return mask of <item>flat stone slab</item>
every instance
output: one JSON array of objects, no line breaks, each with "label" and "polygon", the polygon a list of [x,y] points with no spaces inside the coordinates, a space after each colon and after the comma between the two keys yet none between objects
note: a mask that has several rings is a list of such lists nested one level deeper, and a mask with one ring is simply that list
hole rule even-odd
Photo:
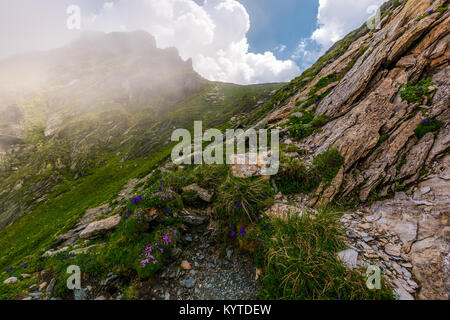
[{"label": "flat stone slab", "polygon": [[120,225],[121,218],[118,214],[109,218],[91,223],[80,233],[80,238],[85,239],[87,239],[93,237],[102,233],[105,231],[111,230],[116,228]]},{"label": "flat stone slab", "polygon": [[350,269],[354,269],[357,267],[357,263],[358,253],[356,250],[352,249],[346,249],[348,250],[344,250],[338,253],[338,256],[343,263]]}]

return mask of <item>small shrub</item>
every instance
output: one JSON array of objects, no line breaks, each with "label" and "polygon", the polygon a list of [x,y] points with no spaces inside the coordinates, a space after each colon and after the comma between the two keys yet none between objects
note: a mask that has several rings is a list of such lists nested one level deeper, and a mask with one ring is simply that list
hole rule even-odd
[{"label": "small shrub", "polygon": [[322,181],[330,181],[334,179],[342,166],[343,166],[345,160],[336,149],[331,149],[321,154],[317,155],[313,161],[312,174],[316,174],[320,177]]},{"label": "small shrub", "polygon": [[424,119],[418,126],[414,131],[416,136],[420,139],[428,133],[438,131],[444,124],[444,122],[436,120],[437,119]]},{"label": "small shrub", "polygon": [[400,91],[400,95],[402,99],[411,103],[417,103],[422,104],[426,96],[430,96],[434,91],[428,88],[434,84],[430,78],[420,80],[417,84],[409,83],[405,86],[404,84],[402,87],[403,90]]},{"label": "small shrub", "polygon": [[327,115],[322,114],[318,116],[310,123],[312,127],[317,128],[319,128],[325,126],[328,122],[329,120]]},{"label": "small shrub", "polygon": [[313,161],[311,168],[307,169],[300,159],[295,158],[291,159],[282,159],[281,167],[278,174],[274,178],[281,192],[285,194],[306,193],[312,192],[318,187],[321,182],[328,182],[334,179],[337,174],[344,163],[344,159],[335,148],[318,155],[317,155]]},{"label": "small shrub", "polygon": [[311,177],[306,167],[301,160],[296,158],[294,158],[284,161],[280,169],[278,174],[275,179],[278,187],[283,194],[293,194],[303,192],[311,192],[314,187],[315,183],[311,183]]},{"label": "small shrub", "polygon": [[[313,119],[312,116],[308,116],[307,120],[309,121],[308,123],[300,121],[296,123],[289,122],[288,125],[290,125],[289,132],[290,136],[298,139],[302,139],[307,137],[311,135],[314,131],[322,127],[328,123],[328,117],[322,114]],[[312,118],[310,122],[309,120]],[[300,119],[302,118],[297,118]]]},{"label": "small shrub", "polygon": [[294,115],[289,118],[288,125],[305,124],[307,124],[314,120],[314,116],[308,112],[305,112],[303,116],[299,117],[295,116]]},{"label": "small shrub", "polygon": [[268,201],[274,197],[274,193],[268,181],[256,178],[250,179],[238,179],[229,175],[222,186],[220,187],[218,195],[218,200],[224,213],[229,216],[246,216],[250,221],[254,221],[265,208],[269,202]]},{"label": "small shrub", "polygon": [[168,212],[172,212],[180,210],[184,207],[180,196],[176,193],[169,189],[167,191],[161,190],[162,191],[150,192],[150,191],[144,196],[143,202],[146,208],[150,208],[163,209]]},{"label": "small shrub", "polygon": [[314,131],[314,130],[310,125],[296,124],[297,125],[293,125],[289,128],[289,132],[290,136],[295,138],[300,139],[305,138],[311,135]]}]

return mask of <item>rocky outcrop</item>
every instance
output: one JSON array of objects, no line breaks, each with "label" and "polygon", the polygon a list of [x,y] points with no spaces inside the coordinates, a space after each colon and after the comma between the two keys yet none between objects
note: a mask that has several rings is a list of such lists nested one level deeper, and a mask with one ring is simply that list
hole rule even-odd
[{"label": "rocky outcrop", "polygon": [[75,226],[71,229],[63,234],[59,235],[54,239],[53,243],[53,247],[62,247],[71,245],[77,241],[80,237],[80,233],[85,230],[87,226],[94,222],[97,218],[110,212],[111,208],[107,204],[94,208],[88,209],[84,214],[77,222]]},{"label": "rocky outcrop", "polygon": [[80,238],[82,239],[86,239],[94,237],[105,232],[106,231],[112,230],[118,227],[120,223],[121,218],[119,215],[115,215],[106,219],[94,222],[88,225],[80,234]]},{"label": "rocky outcrop", "polygon": [[[382,195],[393,190],[400,184],[411,185],[419,179],[421,170],[434,159],[446,151],[450,144],[448,136],[450,117],[448,109],[450,85],[448,81],[449,57],[447,48],[450,35],[447,27],[450,17],[448,10],[437,10],[445,6],[446,1],[438,0],[416,1],[412,0],[393,9],[383,20],[380,29],[368,33],[353,43],[345,54],[324,67],[312,81],[297,92],[288,103],[267,116],[266,121],[270,123],[282,123],[292,114],[299,102],[307,98],[311,90],[321,78],[343,70],[347,65],[352,67],[315,109],[315,115],[327,114],[331,121],[318,132],[304,141],[307,149],[314,149],[314,156],[336,146],[345,159],[343,178],[336,180],[332,187],[322,190],[323,201],[316,201],[321,204],[332,201],[339,192],[345,196],[356,190],[361,200],[366,200],[371,193],[383,188]],[[426,97],[422,103],[409,103],[400,96],[403,86],[409,82],[414,83],[430,77],[433,82],[434,96]],[[415,135],[415,130],[421,122],[429,118],[434,118],[445,123],[441,129],[427,134],[419,140]],[[381,136],[388,138],[380,141]],[[428,11],[433,13],[423,15]]]},{"label": "rocky outcrop", "polygon": [[[316,155],[336,147],[345,158],[345,165],[331,183],[320,185],[305,204],[312,206],[324,205],[336,199],[347,199],[355,196],[362,202],[379,199],[374,204],[356,212],[345,214],[342,221],[348,230],[349,250],[356,250],[357,264],[361,268],[375,259],[400,299],[447,299],[450,291],[448,278],[449,254],[448,223],[450,191],[449,155],[450,139],[450,85],[449,78],[450,40],[448,0],[410,0],[392,8],[384,15],[379,29],[368,32],[352,43],[344,53],[324,64],[316,76],[298,89],[289,101],[266,116],[262,123],[268,123],[271,128],[284,124],[291,115],[300,111],[311,96],[311,91],[322,78],[338,74],[340,80],[320,92],[327,96],[307,108],[317,116],[327,114],[329,122],[306,139],[293,142],[305,152],[300,156],[307,166]],[[414,101],[401,93],[406,90],[421,97]],[[427,87],[412,86],[427,80]],[[347,254],[343,251],[342,258],[346,262]],[[435,127],[426,128],[434,120]]]}]

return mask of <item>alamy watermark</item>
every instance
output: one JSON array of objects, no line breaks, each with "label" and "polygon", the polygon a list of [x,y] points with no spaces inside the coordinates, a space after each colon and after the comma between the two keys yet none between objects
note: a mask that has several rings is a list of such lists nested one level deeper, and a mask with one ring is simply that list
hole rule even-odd
[{"label": "alamy watermark", "polygon": [[67,273],[71,274],[67,280],[66,284],[68,289],[71,290],[76,290],[74,289],[80,290],[81,288],[81,271],[79,266],[75,265],[72,265],[67,268]]},{"label": "alamy watermark", "polygon": [[381,288],[381,270],[378,266],[370,265],[367,269],[366,274],[367,278],[366,285],[368,289],[373,290],[380,290]]},{"label": "alamy watermark", "polygon": [[79,6],[75,5],[71,5],[67,7],[66,12],[69,15],[67,19],[66,24],[67,29],[72,30],[80,30],[81,28],[81,9]]},{"label": "alamy watermark", "polygon": [[[173,164],[182,165],[182,164],[189,165],[193,164],[200,165],[205,164],[210,165],[214,164],[241,165],[253,165],[258,166],[261,170],[261,175],[267,176],[274,175],[278,173],[280,161],[279,154],[279,129],[269,131],[265,129],[258,130],[250,129],[245,131],[242,129],[235,130],[231,129],[227,129],[224,135],[219,129],[209,129],[203,133],[202,121],[194,121],[194,136],[192,142],[192,136],[190,131],[186,129],[178,129],[173,132],[171,139],[174,142],[182,141],[173,148],[171,156]],[[204,142],[212,142],[207,147],[203,149]],[[270,146],[268,142],[270,134]]]}]

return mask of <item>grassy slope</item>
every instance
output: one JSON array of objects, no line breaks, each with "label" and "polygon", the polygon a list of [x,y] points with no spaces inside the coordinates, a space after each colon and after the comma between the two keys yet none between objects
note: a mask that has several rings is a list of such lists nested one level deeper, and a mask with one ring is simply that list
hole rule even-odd
[{"label": "grassy slope", "polygon": [[[119,158],[110,152],[104,152],[96,157],[105,161],[104,165],[99,168],[89,168],[89,174],[77,180],[66,177],[47,200],[0,232],[0,268],[5,269],[48,247],[55,236],[72,227],[85,210],[107,202],[112,199],[129,179],[142,176],[151,171],[158,162],[170,154],[171,146],[167,145],[154,150],[154,148],[144,155],[132,157],[129,161],[119,163]],[[217,126],[222,125],[233,114],[242,110],[249,110],[261,97],[261,93],[266,95],[271,91],[276,89],[281,85],[277,84],[250,86],[239,86],[228,84],[217,84],[219,91],[225,95],[225,100],[211,110],[210,103],[205,101],[205,95],[209,90],[205,90],[180,103],[177,110],[166,115],[155,127],[164,126],[165,132],[158,131],[158,140],[167,141],[173,126],[177,128],[188,128],[193,125],[193,120],[204,120],[204,127],[212,125]],[[135,139],[143,139],[145,144],[145,134]],[[129,152],[135,151],[131,145]],[[170,126],[164,125],[170,122]]]}]

